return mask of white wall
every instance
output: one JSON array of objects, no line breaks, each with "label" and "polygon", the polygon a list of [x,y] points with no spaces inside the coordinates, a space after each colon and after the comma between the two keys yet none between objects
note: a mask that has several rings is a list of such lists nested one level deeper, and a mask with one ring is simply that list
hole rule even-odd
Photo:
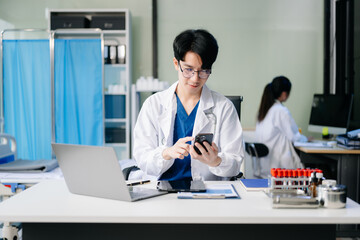
[{"label": "white wall", "polygon": [[278,75],[285,75],[292,81],[293,87],[290,98],[285,105],[289,108],[298,124],[305,131],[308,124],[313,93],[322,92],[323,74],[323,1],[317,0],[212,0],[158,0],[159,16],[159,79],[174,82],[177,76],[172,65],[172,42],[176,35],[185,29],[194,28],[204,28],[208,30],[217,38],[219,46],[219,56],[213,67],[213,73],[207,83],[209,87],[226,95],[244,95],[241,118],[243,127],[254,127],[257,111],[264,86]]},{"label": "white wall", "polygon": [[11,24],[1,19],[0,20],[0,31],[1,31],[5,29],[13,28],[15,27]]},{"label": "white wall", "polygon": [[[300,127],[306,130],[310,113],[311,95],[316,92],[322,92],[323,72],[323,0],[181,0],[158,0],[159,58],[159,74],[160,80],[176,82],[176,74],[172,65],[172,42],[176,35],[187,28],[205,28],[215,35],[218,41],[220,48],[218,59],[213,67],[213,73],[208,82],[209,87],[226,95],[244,95],[244,101],[242,107],[242,127],[254,127],[256,114],[262,92],[265,84],[271,81],[274,76],[282,74],[290,78],[293,84],[293,89],[290,98],[286,104]],[[0,18],[19,28],[47,28],[47,20],[44,13],[47,8],[53,9],[70,8],[80,9],[89,8],[129,8],[132,14],[133,64],[133,82],[142,75],[147,76],[152,75],[152,63],[151,0],[40,0],[0,0]]]},{"label": "white wall", "polygon": [[136,79],[143,75],[147,76],[152,74],[152,52],[151,48],[152,40],[152,0],[45,0],[17,0],[13,1],[5,0],[0,0],[0,18],[14,25],[15,28],[48,28],[48,19],[46,19],[46,9],[102,9],[127,8],[130,10],[132,18],[132,37],[133,43],[132,48],[133,62],[133,79]]}]

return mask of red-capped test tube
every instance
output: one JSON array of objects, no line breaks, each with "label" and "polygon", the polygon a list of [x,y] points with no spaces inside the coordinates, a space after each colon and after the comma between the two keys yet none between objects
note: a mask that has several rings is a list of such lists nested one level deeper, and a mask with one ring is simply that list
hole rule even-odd
[{"label": "red-capped test tube", "polygon": [[283,184],[287,186],[288,184],[289,186],[289,179],[288,181],[289,176],[289,172],[288,169],[283,169],[284,175],[284,179]]},{"label": "red-capped test tube", "polygon": [[[304,179],[305,175],[305,170],[303,169],[299,169],[298,172],[298,178],[303,179]],[[298,182],[300,183],[299,184],[304,191],[305,188],[304,187],[306,183],[304,183],[306,182],[302,180]]]},{"label": "red-capped test tube", "polygon": [[[272,184],[277,185],[277,182],[275,181],[277,176],[277,170],[275,168],[271,168],[270,173],[271,173],[272,181],[271,180]],[[271,187],[276,188],[274,186]]]},{"label": "red-capped test tube", "polygon": [[[292,177],[297,179],[298,177],[298,171],[299,170],[295,169],[293,170],[292,171]],[[299,184],[298,180],[293,180],[293,185],[299,185]]]},{"label": "red-capped test tube", "polygon": [[287,172],[287,174],[289,179],[288,182],[288,184],[289,186],[294,185],[293,182],[293,180],[291,178],[293,177],[292,170],[293,169],[287,169],[288,174]]},{"label": "red-capped test tube", "polygon": [[279,180],[277,185],[284,185],[283,179],[284,175],[284,170],[283,169],[279,169],[278,172],[278,179],[282,179],[281,180],[280,182]]}]

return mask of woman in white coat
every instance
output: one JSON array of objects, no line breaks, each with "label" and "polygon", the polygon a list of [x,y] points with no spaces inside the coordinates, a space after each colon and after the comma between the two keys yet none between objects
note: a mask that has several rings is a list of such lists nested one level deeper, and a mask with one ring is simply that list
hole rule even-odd
[{"label": "woman in white coat", "polygon": [[[178,35],[173,42],[174,54],[173,63],[179,79],[168,89],[150,96],[144,103],[138,117],[134,130],[134,156],[139,168],[149,175],[153,175],[162,180],[198,179],[207,180],[219,180],[223,178],[236,176],[240,171],[240,166],[244,156],[242,140],[242,130],[239,119],[234,106],[227,98],[207,88],[205,84],[211,73],[211,68],[217,57],[218,47],[216,40],[211,34],[204,30],[187,30]],[[214,133],[214,138],[211,146],[204,141],[205,149],[199,144],[195,143],[202,154],[197,154],[193,147],[194,137],[199,133]]]},{"label": "woman in white coat", "polygon": [[266,85],[261,101],[257,118],[256,131],[256,141],[265,144],[269,149],[269,155],[260,159],[260,176],[257,177],[267,178],[270,174],[270,168],[299,168],[303,167],[302,163],[293,146],[293,142],[298,141],[307,141],[306,137],[300,134],[298,127],[296,124],[289,111],[282,103],[288,99],[291,88],[291,83],[287,77],[279,76],[274,78],[272,82]]}]

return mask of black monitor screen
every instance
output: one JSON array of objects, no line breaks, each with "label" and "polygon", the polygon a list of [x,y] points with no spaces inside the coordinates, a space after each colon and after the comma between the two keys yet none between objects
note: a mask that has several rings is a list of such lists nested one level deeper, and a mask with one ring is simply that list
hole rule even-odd
[{"label": "black monitor screen", "polygon": [[331,95],[315,94],[313,99],[309,125],[315,125],[327,127],[343,128],[347,128],[349,123],[351,107],[352,107],[352,95],[345,95],[341,96],[337,95]]}]

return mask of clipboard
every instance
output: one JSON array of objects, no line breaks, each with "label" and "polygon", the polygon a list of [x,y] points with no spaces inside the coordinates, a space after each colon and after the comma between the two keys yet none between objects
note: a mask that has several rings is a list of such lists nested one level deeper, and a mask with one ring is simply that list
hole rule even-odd
[{"label": "clipboard", "polygon": [[206,191],[204,192],[178,192],[178,199],[229,199],[227,198],[236,199],[240,199],[240,197],[236,190],[232,184],[216,184],[212,185],[206,186]]}]

